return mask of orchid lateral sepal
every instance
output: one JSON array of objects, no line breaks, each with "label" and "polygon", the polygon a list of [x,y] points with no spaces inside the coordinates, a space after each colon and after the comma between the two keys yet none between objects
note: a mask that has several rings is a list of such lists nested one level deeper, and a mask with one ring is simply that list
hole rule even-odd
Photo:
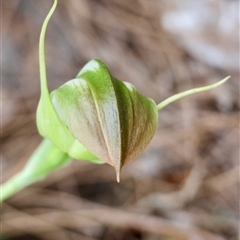
[{"label": "orchid lateral sepal", "polygon": [[210,90],[219,86],[226,82],[230,77],[231,76],[227,76],[227,77],[223,79],[216,83],[202,87],[196,88],[191,89],[174,95],[168,98],[157,105],[157,107],[158,111],[159,111],[171,103],[180,99],[184,97],[195,93],[202,92],[209,90]]}]

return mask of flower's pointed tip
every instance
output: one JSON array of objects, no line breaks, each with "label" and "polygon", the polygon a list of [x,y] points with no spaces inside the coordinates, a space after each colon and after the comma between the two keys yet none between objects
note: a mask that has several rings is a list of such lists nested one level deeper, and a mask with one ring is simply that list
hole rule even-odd
[{"label": "flower's pointed tip", "polygon": [[120,180],[121,167],[115,167],[116,175],[116,179],[119,184]]},{"label": "flower's pointed tip", "polygon": [[120,183],[120,171],[116,171],[116,178],[118,183]]}]

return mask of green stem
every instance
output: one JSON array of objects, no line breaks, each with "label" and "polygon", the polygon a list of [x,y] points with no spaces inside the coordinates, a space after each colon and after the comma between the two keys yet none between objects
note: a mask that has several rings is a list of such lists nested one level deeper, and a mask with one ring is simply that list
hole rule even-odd
[{"label": "green stem", "polygon": [[50,140],[44,139],[42,142],[30,158],[25,167],[21,172],[11,178],[0,186],[0,202],[4,201],[11,196],[25,187],[35,182],[43,179],[50,173],[55,170],[60,168],[60,167],[64,166],[70,162],[70,157],[65,153],[64,153],[54,146]]},{"label": "green stem", "polygon": [[46,31],[48,23],[56,8],[58,0],[54,0],[54,3],[48,14],[43,23],[39,41],[39,58],[40,76],[41,91],[41,95],[49,96],[48,97],[50,102],[49,93],[49,92],[47,84],[46,65],[45,60],[45,39]]},{"label": "green stem", "polygon": [[0,194],[0,202],[4,201],[5,200],[11,196],[15,193],[19,191],[23,188],[24,188],[22,179],[22,175],[20,173],[14,176],[9,180],[5,183],[1,185]]},{"label": "green stem", "polygon": [[231,77],[229,76],[214,84],[203,87],[198,88],[194,88],[180,93],[170,97],[165,100],[159,104],[157,105],[157,109],[160,110],[162,109],[171,103],[184,97],[198,92],[201,92],[215,88],[219,86],[225,82]]}]

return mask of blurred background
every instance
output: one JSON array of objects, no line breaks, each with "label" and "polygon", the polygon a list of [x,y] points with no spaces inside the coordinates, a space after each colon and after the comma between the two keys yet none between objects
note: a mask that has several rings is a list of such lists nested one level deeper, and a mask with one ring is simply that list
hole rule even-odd
[{"label": "blurred background", "polygon": [[[120,185],[116,182],[114,169],[107,165],[95,165],[87,162],[75,161],[63,169],[55,172],[46,179],[22,190],[1,205],[1,240],[176,240],[238,240],[239,214],[239,18],[239,0],[183,0],[179,1],[157,0],[120,0],[70,0],[60,2],[47,30],[46,46],[47,68],[49,87],[52,91],[68,80],[72,79],[88,60],[96,57],[102,59],[109,67],[113,75],[122,80],[130,82],[143,94],[154,99],[158,103],[172,95],[188,89],[214,83],[229,75],[233,76],[228,82],[214,90],[190,96],[172,104],[159,113],[159,126],[157,132],[147,149],[135,160],[123,168]],[[28,159],[41,140],[36,128],[35,113],[39,97],[38,41],[42,23],[53,1],[33,0],[2,0],[2,58],[1,71],[2,75],[1,98],[1,182],[5,181],[22,169]]]}]

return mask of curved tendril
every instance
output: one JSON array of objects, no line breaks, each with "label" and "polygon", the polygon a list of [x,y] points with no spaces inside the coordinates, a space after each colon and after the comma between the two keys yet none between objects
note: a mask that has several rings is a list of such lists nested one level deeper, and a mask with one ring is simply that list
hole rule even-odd
[{"label": "curved tendril", "polygon": [[40,76],[41,94],[42,97],[44,95],[49,97],[49,92],[47,84],[46,66],[45,59],[45,40],[46,30],[48,23],[54,12],[56,8],[58,0],[54,0],[54,3],[48,14],[45,19],[42,27],[39,42],[39,58]]},{"label": "curved tendril", "polygon": [[191,89],[177,94],[170,97],[165,100],[157,105],[157,109],[160,110],[162,109],[171,103],[184,97],[195,93],[209,90],[217,87],[221,85],[227,81],[230,77],[230,75],[222,80],[214,84],[202,87],[196,88]]}]

